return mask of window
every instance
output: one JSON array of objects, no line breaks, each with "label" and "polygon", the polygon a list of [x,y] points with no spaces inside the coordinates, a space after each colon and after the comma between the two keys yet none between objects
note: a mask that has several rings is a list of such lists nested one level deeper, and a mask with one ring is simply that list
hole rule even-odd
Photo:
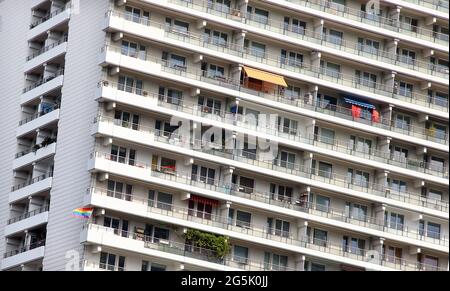
[{"label": "window", "polygon": [[146,60],[146,47],[142,45],[135,43],[127,41],[122,41],[121,51],[122,55],[131,56],[129,57],[138,58],[144,60]]},{"label": "window", "polygon": [[302,67],[303,65],[303,55],[299,53],[290,51],[287,51],[283,49],[281,51],[281,63],[287,65],[297,67]]},{"label": "window", "polygon": [[348,202],[346,202],[345,209],[345,213],[347,217],[358,220],[363,221],[365,221],[367,218],[367,206],[362,205],[354,203]]},{"label": "window", "polygon": [[210,43],[210,42],[215,45],[226,47],[228,42],[228,35],[225,33],[219,31],[208,29],[210,28],[205,28],[204,33],[204,38],[205,42]]},{"label": "window", "polygon": [[365,244],[365,240],[357,238],[353,238],[346,236],[344,236],[343,239],[343,245],[344,251],[356,254],[361,256],[364,255]]},{"label": "window", "polygon": [[269,18],[269,12],[258,8],[254,8],[251,6],[247,6],[247,13],[249,13],[250,19],[262,24],[268,24]]},{"label": "window", "polygon": [[180,105],[182,104],[183,96],[183,92],[179,90],[170,88],[166,88],[161,86],[160,85],[158,95],[159,93],[159,100],[162,101],[175,105]]},{"label": "window", "polygon": [[386,247],[386,245],[383,245],[383,253],[386,258],[385,258],[387,261],[394,262],[397,264],[401,263],[402,261],[402,248],[390,246]]},{"label": "window", "polygon": [[212,98],[200,96],[198,100],[198,105],[200,108],[201,112],[213,114],[220,115],[222,107],[222,101],[218,100]]},{"label": "window", "polygon": [[235,245],[233,249],[233,260],[239,263],[243,264],[247,264],[248,262],[248,249],[249,248],[236,245]]},{"label": "window", "polygon": [[401,129],[409,131],[410,129],[411,122],[411,118],[408,116],[401,114],[396,114],[395,123],[395,127]]},{"label": "window", "polygon": [[320,195],[317,195],[316,198],[316,209],[323,212],[328,212],[330,209],[330,199],[331,198]]},{"label": "window", "polygon": [[354,185],[359,186],[366,188],[368,188],[369,184],[369,177],[370,177],[369,173],[361,171],[362,170],[356,170],[349,168],[347,174],[348,182]]},{"label": "window", "polygon": [[119,80],[118,89],[119,90],[140,95],[144,94],[143,93],[143,81],[139,80],[126,76],[119,76]]},{"label": "window", "polygon": [[171,54],[167,52],[163,52],[162,54],[162,58],[170,68],[176,69],[178,70],[185,71],[186,69],[186,59],[185,57],[174,54]]},{"label": "window", "polygon": [[327,231],[322,230],[318,229],[314,229],[313,234],[313,244],[321,246],[326,247],[327,243]]},{"label": "window", "polygon": [[135,161],[136,151],[132,149],[128,149],[124,147],[113,145],[112,144],[111,149],[110,160],[121,163],[127,163],[130,165],[135,165]]},{"label": "window", "polygon": [[331,29],[329,29],[328,35],[327,33],[327,29],[325,28],[323,28],[323,34],[326,35],[328,41],[336,45],[342,45],[343,41],[343,32],[338,31]]},{"label": "window", "polygon": [[225,70],[223,67],[212,64],[210,64],[208,68],[207,74],[208,78],[215,78],[224,79],[225,77]]},{"label": "window", "polygon": [[166,266],[161,264],[151,263],[147,261],[142,261],[142,264],[141,271],[166,271]]},{"label": "window", "polygon": [[278,162],[277,164],[281,167],[289,169],[294,169],[295,167],[295,155],[296,154],[285,151],[280,151],[280,152],[278,156]]},{"label": "window", "polygon": [[417,32],[418,20],[414,18],[406,16],[400,15],[400,20],[401,28],[414,32]]},{"label": "window", "polygon": [[443,195],[442,191],[441,191],[430,189],[428,193],[428,198],[431,199],[437,200],[440,201],[442,200],[442,195]]},{"label": "window", "polygon": [[325,265],[320,264],[316,263],[311,263],[310,266],[310,271],[325,271],[326,269]]},{"label": "window", "polygon": [[373,21],[379,23],[382,15],[382,10],[376,11],[375,8],[370,7],[366,7],[366,4],[361,4],[361,8],[362,14],[365,19]]},{"label": "window", "polygon": [[131,114],[128,112],[124,112],[116,109],[115,114],[115,123],[123,127],[130,128],[134,130],[139,130],[139,123],[140,119],[139,115],[135,114]]},{"label": "window", "polygon": [[150,14],[148,11],[143,11],[140,9],[128,6],[126,6],[125,9],[125,19],[131,21],[142,24],[147,25],[149,24]]},{"label": "window", "polygon": [[332,111],[336,111],[337,102],[337,98],[331,96],[325,95],[320,94],[317,99],[318,105],[321,108],[327,109]]},{"label": "window", "polygon": [[157,206],[158,208],[170,211],[172,208],[172,195],[170,194],[165,193],[161,192],[158,192]]},{"label": "window", "polygon": [[167,16],[165,22],[167,27],[169,27],[174,31],[179,33],[185,35],[188,33],[189,29],[189,23],[184,22],[179,20],[174,20],[168,17]]},{"label": "window", "polygon": [[245,228],[250,228],[251,220],[251,213],[241,211],[237,210],[236,213],[236,226],[242,227]]},{"label": "window", "polygon": [[275,235],[285,237],[289,237],[290,226],[289,222],[278,219],[268,218],[267,222],[268,228],[270,233]]},{"label": "window", "polygon": [[340,66],[341,65],[328,62],[321,60],[321,64],[322,72],[323,73],[328,76],[334,78],[340,78]]},{"label": "window", "polygon": [[[124,184],[120,182],[117,182],[112,180],[108,180],[107,185],[108,183],[107,190],[107,195],[110,197],[114,197],[120,199],[126,200],[127,201],[131,201],[132,199],[132,185],[126,184],[124,188]],[[125,194],[123,191],[124,189],[125,188]]]},{"label": "window", "polygon": [[431,99],[432,97],[431,103],[432,103],[439,106],[446,107],[448,106],[448,103],[449,95],[445,93],[441,92],[435,92],[434,97],[433,99],[433,93],[431,90]]},{"label": "window", "polygon": [[356,79],[356,83],[363,86],[371,88],[376,88],[377,80],[377,76],[374,74],[367,72],[362,72],[358,70],[356,70],[355,73]]},{"label": "window", "polygon": [[413,89],[413,85],[402,81],[398,83],[400,84],[399,85],[398,94],[402,96],[408,97],[412,97]]},{"label": "window", "polygon": [[358,37],[358,49],[361,51],[377,55],[379,51],[380,47],[380,43],[377,41],[376,41],[369,39],[365,39],[360,37],[359,39]]},{"label": "window", "polygon": [[387,180],[388,184],[390,187],[392,191],[399,192],[406,192],[407,190],[407,186],[406,182],[405,182],[401,180],[388,178]]},{"label": "window", "polygon": [[428,222],[427,225],[427,237],[433,238],[436,239],[440,239],[441,233],[441,226],[438,224],[430,222]]},{"label": "window", "polygon": [[385,225],[390,228],[398,230],[403,231],[404,223],[404,216],[396,213],[392,213],[391,211],[390,216],[386,210],[385,215]]},{"label": "window", "polygon": [[154,227],[154,242],[158,243],[161,240],[169,240],[169,230],[167,229],[162,228],[158,227]]},{"label": "window", "polygon": [[255,144],[249,144],[248,141],[245,141],[244,143],[244,147],[242,150],[242,155],[247,158],[255,160],[257,157],[257,149]]},{"label": "window", "polygon": [[191,175],[191,179],[195,181],[200,181],[207,184],[214,185],[215,179],[215,169],[200,166],[193,164],[192,166]]},{"label": "window", "polygon": [[436,171],[440,172],[444,172],[445,168],[445,160],[441,158],[433,156],[430,159],[430,169]]},{"label": "window", "polygon": [[286,201],[291,202],[292,200],[293,188],[291,187],[286,186],[278,185],[271,183],[270,186],[271,199],[276,200],[282,201]]},{"label": "window", "polygon": [[189,205],[188,203],[189,210],[188,214],[192,216],[197,216],[197,217],[206,219],[211,220],[213,207],[212,204],[200,202],[197,202],[193,200],[189,200]]},{"label": "window", "polygon": [[247,193],[253,193],[254,185],[254,179],[248,178],[243,176],[239,176],[234,174],[232,176],[232,183],[237,191]]},{"label": "window", "polygon": [[394,160],[404,162],[408,157],[408,149],[403,148],[399,146],[390,146],[392,157]]},{"label": "window", "polygon": [[295,120],[290,119],[285,117],[278,116],[278,120],[277,118],[278,124],[278,130],[283,133],[292,134],[290,135],[295,135],[297,134],[298,122]]},{"label": "window", "polygon": [[286,256],[265,252],[264,255],[264,266],[265,270],[282,271],[286,270],[287,269],[288,261],[288,257]]},{"label": "window", "polygon": [[114,270],[123,271],[125,270],[125,257],[121,256],[119,256],[119,260],[116,260],[116,255],[103,252],[101,252],[100,257],[100,263],[99,265],[100,269],[103,269],[111,271],[116,271]]},{"label": "window", "polygon": [[428,131],[429,136],[434,137],[438,139],[446,139],[447,135],[447,128],[445,125],[441,125],[433,122]]},{"label": "window", "polygon": [[421,263],[423,264],[423,269],[431,271],[437,271],[439,266],[439,260],[437,257],[433,257],[428,255],[417,254],[422,257]]},{"label": "window", "polygon": [[335,141],[335,134],[334,130],[324,128],[320,128],[320,136],[319,140],[320,142],[333,145]]},{"label": "window", "polygon": [[318,175],[322,177],[324,177],[330,179],[332,178],[332,165],[324,162],[319,162],[319,170]]},{"label": "window", "polygon": [[293,18],[292,19],[288,17],[284,17],[284,30],[290,31],[298,34],[303,35],[305,34],[306,26],[306,22]]},{"label": "window", "polygon": [[360,137],[352,136],[350,138],[350,148],[358,152],[367,154],[371,154],[371,150],[372,142],[371,140]]},{"label": "window", "polygon": [[406,64],[413,65],[415,64],[416,54],[415,52],[407,49],[402,49],[401,52],[400,57],[400,61]]},{"label": "window", "polygon": [[211,9],[228,14],[229,14],[231,5],[231,1],[229,0],[208,0],[208,8]]},{"label": "window", "polygon": [[292,100],[299,99],[301,95],[301,89],[298,87],[293,86],[289,85],[284,91],[284,97],[290,100]]},{"label": "window", "polygon": [[266,50],[266,46],[263,44],[246,39],[244,42],[244,46],[249,52],[252,55],[259,58],[265,58]]}]

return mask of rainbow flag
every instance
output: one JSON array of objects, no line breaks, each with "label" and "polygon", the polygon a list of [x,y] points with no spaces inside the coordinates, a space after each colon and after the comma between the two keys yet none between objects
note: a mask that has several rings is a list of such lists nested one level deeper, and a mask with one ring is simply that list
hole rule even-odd
[{"label": "rainbow flag", "polygon": [[74,216],[86,219],[89,219],[93,212],[94,208],[78,208],[72,211]]}]

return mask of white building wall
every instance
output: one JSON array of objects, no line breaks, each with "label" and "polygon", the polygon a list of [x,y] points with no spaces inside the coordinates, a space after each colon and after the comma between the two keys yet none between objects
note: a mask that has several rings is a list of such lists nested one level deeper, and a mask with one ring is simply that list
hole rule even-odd
[{"label": "white building wall", "polygon": [[9,217],[9,209],[8,200],[10,191],[14,181],[11,169],[12,169],[13,159],[17,149],[17,142],[15,137],[16,131],[20,117],[20,107],[19,103],[24,85],[23,64],[24,66],[28,51],[26,38],[29,28],[29,20],[31,16],[31,10],[29,9],[31,1],[27,0],[21,1],[0,1],[0,76],[0,86],[2,105],[3,110],[0,116],[0,146],[2,149],[0,156],[0,194],[0,253],[2,257],[5,249],[5,241],[3,232],[6,222]]},{"label": "white building wall", "polygon": [[90,182],[90,175],[87,169],[87,160],[93,148],[94,139],[90,135],[92,121],[96,114],[98,105],[94,98],[95,90],[101,76],[101,69],[98,65],[98,56],[105,39],[101,26],[109,4],[109,0],[80,0],[80,8],[79,13],[72,14],[69,25],[69,33],[68,52],[66,56],[66,67],[64,85],[62,91],[62,99],[58,138],[58,148],[55,157],[55,171],[53,188],[51,194],[50,214],[47,229],[47,251],[44,261],[44,270],[61,270],[65,265],[65,255],[68,250],[80,250],[80,232],[83,221],[71,215],[73,209],[83,206],[83,199]]}]

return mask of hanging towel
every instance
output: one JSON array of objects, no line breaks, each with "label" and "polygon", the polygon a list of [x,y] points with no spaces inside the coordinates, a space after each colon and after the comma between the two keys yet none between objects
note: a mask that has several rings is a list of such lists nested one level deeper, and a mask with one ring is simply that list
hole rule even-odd
[{"label": "hanging towel", "polygon": [[378,123],[380,122],[380,113],[375,109],[373,109],[372,114],[372,121]]},{"label": "hanging towel", "polygon": [[361,114],[361,108],[355,105],[352,105],[352,114],[353,118],[360,118]]}]

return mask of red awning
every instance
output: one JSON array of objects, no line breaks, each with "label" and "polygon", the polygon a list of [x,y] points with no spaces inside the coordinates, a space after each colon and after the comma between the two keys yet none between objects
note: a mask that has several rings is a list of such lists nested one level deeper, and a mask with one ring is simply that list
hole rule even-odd
[{"label": "red awning", "polygon": [[198,202],[202,203],[206,205],[210,205],[214,207],[217,207],[218,205],[218,201],[216,200],[206,198],[195,195],[191,195],[190,199],[196,202]]}]

